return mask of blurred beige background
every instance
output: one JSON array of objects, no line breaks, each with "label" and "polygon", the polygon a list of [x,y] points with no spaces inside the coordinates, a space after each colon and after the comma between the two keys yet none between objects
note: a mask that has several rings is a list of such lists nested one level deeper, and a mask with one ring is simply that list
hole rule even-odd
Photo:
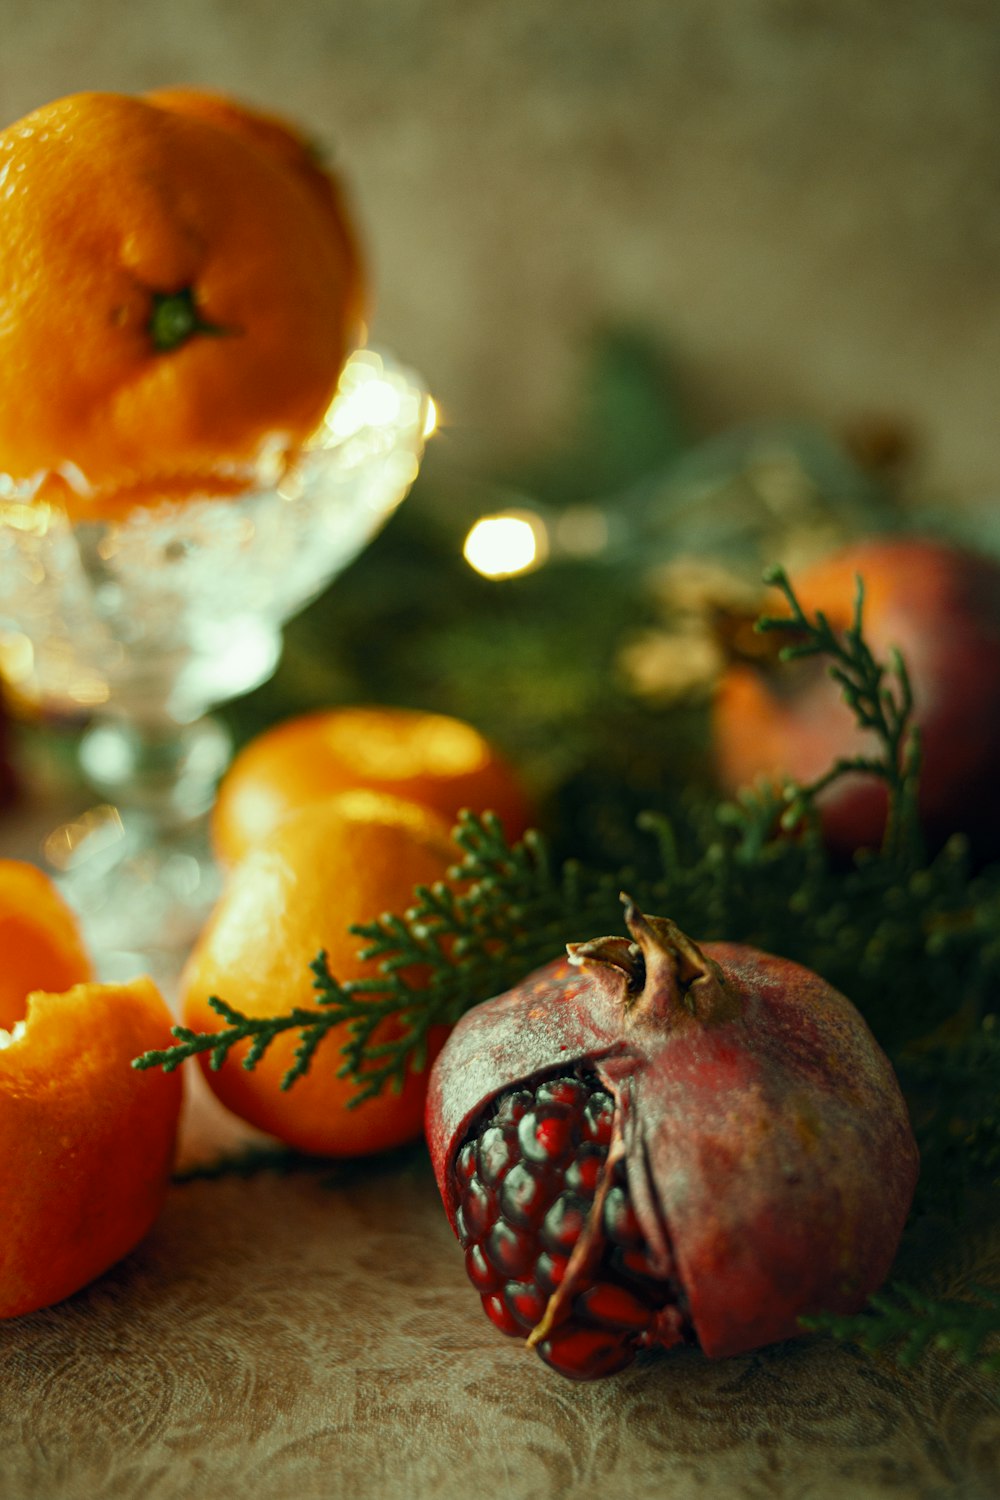
[{"label": "blurred beige background", "polygon": [[178,81],[214,85],[294,116],[336,149],[352,181],[374,264],[379,305],[373,333],[427,373],[448,419],[452,449],[477,463],[543,441],[569,414],[588,335],[596,325],[625,320],[657,332],[672,351],[696,418],[711,425],[755,414],[812,415],[836,425],[872,410],[902,413],[918,425],[923,445],[922,483],[960,499],[987,504],[1000,490],[1000,437],[996,393],[1000,340],[1000,3],[976,0],[604,0],[123,0],[0,0],[0,113],[5,123],[54,96],[84,88],[135,90]]}]

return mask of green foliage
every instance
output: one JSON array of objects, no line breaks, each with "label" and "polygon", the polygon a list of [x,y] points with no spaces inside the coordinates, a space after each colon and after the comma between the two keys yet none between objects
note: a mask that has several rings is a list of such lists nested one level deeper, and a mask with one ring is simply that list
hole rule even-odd
[{"label": "green foliage", "polygon": [[912,722],[913,695],[905,663],[897,650],[892,652],[889,671],[875,659],[862,634],[863,581],[858,578],[852,624],[840,637],[820,611],[812,622],[805,617],[784,570],[778,567],[770,571],[765,580],[783,593],[791,610],[788,617],[762,617],[755,626],[760,633],[780,632],[793,640],[780,651],[786,662],[812,656],[828,657],[830,677],[837,683],[860,728],[876,735],[878,754],[838,758],[820,778],[805,786],[790,785],[785,796],[788,805],[781,822],[787,831],[806,820],[820,793],[844,776],[858,772],[883,779],[888,787],[889,805],[882,854],[888,863],[906,868],[916,864],[922,852],[919,822],[915,811],[920,764],[919,734]]},{"label": "green foliage", "polygon": [[[207,1035],[175,1027],[176,1046],[141,1059],[141,1066],[175,1067],[187,1056],[206,1051],[217,1068],[237,1042],[252,1041],[244,1066],[253,1067],[277,1034],[295,1029],[300,1045],[286,1087],[307,1071],[321,1037],[344,1023],[350,1032],[342,1072],[358,1082],[360,1099],[402,1082],[408,1068],[422,1065],[430,1028],[454,1022],[467,1007],[502,990],[573,942],[620,927],[619,892],[624,886],[646,910],[665,912],[701,939],[734,938],[799,959],[851,995],[882,1041],[895,1054],[952,1018],[961,995],[967,1028],[985,1011],[1000,975],[1000,944],[995,935],[1000,893],[997,871],[971,879],[964,845],[956,839],[929,862],[920,857],[915,795],[918,764],[910,722],[912,702],[904,666],[896,660],[890,673],[873,659],[863,638],[861,588],[851,629],[840,639],[822,616],[808,621],[784,575],[775,577],[791,605],[788,619],[766,618],[760,628],[790,634],[789,655],[829,655],[832,673],[861,722],[874,733],[876,749],[862,760],[847,760],[812,785],[754,789],[721,808],[693,804],[678,820],[648,811],[638,820],[651,848],[641,867],[600,870],[573,860],[556,863],[537,832],[511,848],[494,818],[463,815],[455,834],[461,857],[450,874],[459,886],[418,887],[411,910],[356,926],[365,957],[379,964],[376,977],[338,983],[321,954],[312,965],[316,1003],[270,1018],[248,1018],[224,997],[210,1002],[227,1026]],[[831,863],[819,837],[815,800],[835,776],[862,769],[887,781],[890,807],[885,848],[844,870]],[[399,1025],[395,1041],[375,1042],[380,1023],[391,1014]]]},{"label": "green foliage", "polygon": [[840,1340],[856,1343],[868,1354],[891,1352],[902,1367],[913,1366],[929,1349],[953,1354],[960,1363],[995,1373],[1000,1371],[1000,1348],[995,1347],[1000,1333],[1000,1295],[978,1286],[970,1287],[968,1299],[934,1299],[899,1281],[882,1293],[873,1295],[867,1311],[853,1316],[826,1315],[801,1320],[808,1330],[826,1333]]}]

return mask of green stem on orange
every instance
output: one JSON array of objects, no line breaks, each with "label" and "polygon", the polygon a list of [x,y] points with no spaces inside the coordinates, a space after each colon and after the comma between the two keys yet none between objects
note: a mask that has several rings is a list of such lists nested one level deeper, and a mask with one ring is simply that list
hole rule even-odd
[{"label": "green stem on orange", "polygon": [[147,326],[155,351],[162,353],[172,352],[197,334],[209,336],[223,336],[231,330],[204,320],[198,308],[192,287],[186,287],[171,293],[151,292],[152,312]]}]

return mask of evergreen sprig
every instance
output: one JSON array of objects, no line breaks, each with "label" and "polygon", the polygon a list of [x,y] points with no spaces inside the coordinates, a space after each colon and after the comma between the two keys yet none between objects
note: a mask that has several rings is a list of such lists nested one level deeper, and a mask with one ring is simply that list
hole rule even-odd
[{"label": "evergreen sprig", "polygon": [[865,1312],[847,1316],[827,1314],[801,1320],[804,1328],[834,1336],[837,1340],[855,1343],[867,1354],[890,1352],[902,1367],[912,1367],[929,1349],[953,1354],[960,1363],[994,1373],[1000,1372],[1000,1294],[979,1286],[970,1286],[968,1298],[935,1299],[906,1284],[895,1281],[888,1289],[871,1297]]},{"label": "evergreen sprig", "polygon": [[779,589],[789,605],[789,616],[762,616],[754,627],[760,633],[778,632],[792,638],[779,654],[783,662],[818,656],[827,657],[829,674],[838,685],[860,728],[874,733],[878,752],[837,758],[825,773],[809,784],[788,783],[784,795],[787,806],[782,822],[789,831],[805,820],[822,792],[846,775],[861,773],[877,777],[886,783],[889,803],[882,852],[892,863],[915,864],[923,853],[919,820],[916,814],[916,796],[920,767],[919,733],[913,721],[913,693],[905,662],[897,649],[891,650],[888,667],[875,658],[863,635],[864,582],[857,576],[852,624],[839,635],[821,610],[810,620],[803,611],[784,569],[775,567],[765,575],[765,582]]},{"label": "evergreen sprig", "polygon": [[[173,1069],[190,1056],[205,1052],[218,1069],[235,1046],[250,1043],[242,1064],[252,1069],[280,1033],[298,1032],[295,1060],[282,1081],[286,1089],[307,1072],[323,1037],[336,1028],[345,1034],[340,1075],[355,1079],[358,1102],[402,1084],[409,1069],[423,1065],[432,1028],[451,1025],[469,1007],[505,989],[573,943],[620,927],[619,891],[625,887],[646,910],[664,912],[701,939],[743,940],[802,961],[850,995],[893,1054],[949,1019],[961,999],[975,1025],[1000,982],[1000,872],[971,883],[965,845],[955,840],[929,862],[920,859],[916,793],[918,762],[912,725],[912,696],[905,666],[897,656],[889,669],[874,658],[863,636],[863,589],[859,579],[852,626],[840,637],[822,614],[808,619],[783,571],[770,576],[789,602],[789,615],[762,619],[760,629],[792,634],[785,656],[823,655],[860,725],[873,732],[873,753],[842,762],[812,785],[753,789],[720,808],[694,807],[685,825],[650,811],[639,819],[654,848],[642,870],[601,871],[573,860],[555,866],[544,838],[534,831],[512,847],[494,816],[462,814],[454,836],[461,854],[446,883],[417,888],[411,909],[352,927],[377,971],[369,978],[339,982],[320,953],[311,964],[316,1001],[268,1018],[246,1016],[229,998],[209,1000],[225,1026],[207,1034],[175,1026],[173,1047],[137,1058],[135,1066]],[[882,851],[845,871],[831,866],[820,836],[816,801],[836,776],[860,771],[882,777],[889,789],[891,832]]]},{"label": "evergreen sprig", "polygon": [[294,1062],[282,1078],[281,1088],[288,1089],[309,1070],[319,1043],[332,1029],[346,1029],[340,1075],[356,1081],[355,1106],[390,1087],[401,1088],[408,1071],[424,1066],[431,1029],[452,1024],[473,1004],[504,989],[563,950],[566,942],[592,936],[596,926],[611,928],[620,921],[617,878],[569,862],[554,872],[545,840],[535,832],[511,847],[496,816],[462,813],[453,836],[462,856],[448,874],[452,883],[416,887],[413,906],[402,916],[388,914],[350,929],[364,942],[360,957],[379,961],[377,975],[340,983],[331,973],[323,952],[311,962],[316,1008],[301,1006],[271,1017],[251,1017],[216,995],[208,1003],[227,1025],[217,1032],[200,1033],[178,1024],[173,1027],[174,1046],[141,1055],[133,1066],[173,1071],[188,1058],[207,1052],[211,1068],[219,1069],[235,1047],[250,1043],[242,1065],[252,1070],[278,1035],[297,1030],[299,1038]]}]

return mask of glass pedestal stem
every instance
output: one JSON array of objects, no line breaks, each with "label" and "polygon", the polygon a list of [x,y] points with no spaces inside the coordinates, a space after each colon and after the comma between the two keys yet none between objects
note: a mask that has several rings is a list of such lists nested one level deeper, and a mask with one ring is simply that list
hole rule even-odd
[{"label": "glass pedestal stem", "polygon": [[100,956],[100,978],[114,982],[147,972],[170,991],[185,956],[219,893],[220,879],[207,840],[206,816],[231,753],[231,739],[223,726],[209,715],[184,726],[166,721],[146,722],[112,714],[92,725],[81,741],[79,757],[84,776],[103,801],[80,819],[54,832],[45,847],[64,895],[79,914],[89,948]]}]

